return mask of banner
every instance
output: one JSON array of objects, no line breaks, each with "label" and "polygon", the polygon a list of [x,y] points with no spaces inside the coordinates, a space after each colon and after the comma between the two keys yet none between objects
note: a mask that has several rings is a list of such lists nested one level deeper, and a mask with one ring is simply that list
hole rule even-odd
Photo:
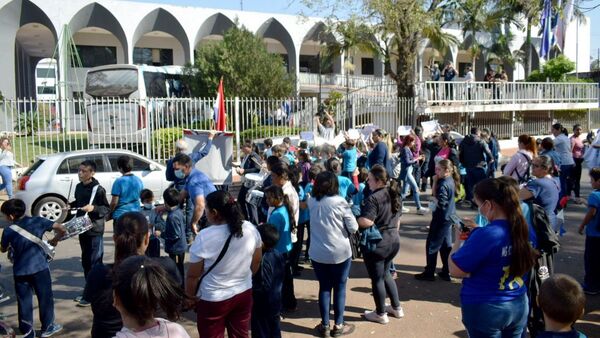
[{"label": "banner", "polygon": [[[232,179],[233,142],[233,133],[220,133],[214,136],[211,149],[207,155],[195,164],[195,168],[203,172],[216,185],[232,185]],[[188,145],[187,154],[201,150],[207,144],[209,132],[205,131],[189,130],[184,130],[184,139]]]}]

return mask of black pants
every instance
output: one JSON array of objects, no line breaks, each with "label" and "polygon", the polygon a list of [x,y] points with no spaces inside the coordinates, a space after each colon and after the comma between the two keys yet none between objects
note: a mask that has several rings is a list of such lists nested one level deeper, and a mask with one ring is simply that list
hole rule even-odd
[{"label": "black pants", "polygon": [[253,220],[250,220],[249,217],[250,214],[248,209],[248,205],[246,201],[246,196],[248,192],[249,189],[247,188],[242,184],[242,186],[241,186],[237,197],[237,201],[243,214],[244,218],[245,219],[250,221],[253,222]]},{"label": "black pants", "polygon": [[383,239],[378,243],[376,249],[372,251],[363,250],[364,262],[369,276],[371,280],[373,296],[376,307],[376,312],[381,316],[385,311],[385,304],[386,296],[389,296],[392,306],[396,308],[400,306],[398,291],[395,282],[390,273],[390,267],[394,258],[398,252],[400,247],[399,235],[397,229],[392,229],[382,232]]},{"label": "black pants", "polygon": [[301,257],[304,236],[307,223],[303,223],[298,225],[297,230],[297,242],[293,244],[292,248],[290,252],[290,256],[292,272],[298,271],[299,263],[300,255]]},{"label": "black pants", "polygon": [[569,189],[569,197],[571,191],[574,191],[575,195],[575,197],[579,198],[580,196],[580,183],[582,172],[582,164],[584,159],[582,158],[574,158],[575,164],[574,168],[572,172],[571,181],[571,189]]},{"label": "black pants", "polygon": [[102,235],[90,235],[85,234],[79,235],[79,239],[80,247],[82,252],[81,256],[82,262],[82,267],[84,271],[84,275],[86,279],[89,272],[93,266],[97,264],[102,263],[103,259],[103,239]]},{"label": "black pants", "polygon": [[425,269],[425,273],[428,275],[434,275],[437,264],[437,257],[439,251],[442,262],[442,268],[441,272],[445,274],[449,273],[448,259],[452,248],[452,226],[450,223],[440,222],[438,220],[432,219],[426,243],[426,251],[427,261]]},{"label": "black pants", "polygon": [[271,315],[264,313],[252,313],[251,320],[251,338],[281,338],[280,319],[280,315]]},{"label": "black pants", "polygon": [[295,296],[291,260],[290,253],[284,254],[286,264],[285,265],[285,270],[282,288],[282,310],[292,310],[297,308],[297,300]]},{"label": "black pants", "polygon": [[169,253],[169,257],[174,261],[181,276],[182,286],[185,279],[184,264],[185,255],[185,251],[184,253],[176,254]]},{"label": "black pants", "polygon": [[[586,236],[585,244],[584,259],[584,265],[585,271],[584,282],[586,289],[594,291],[600,291],[600,264],[598,264],[598,260],[600,256],[600,237]],[[593,224],[587,226],[597,226],[599,225],[594,224]]]}]

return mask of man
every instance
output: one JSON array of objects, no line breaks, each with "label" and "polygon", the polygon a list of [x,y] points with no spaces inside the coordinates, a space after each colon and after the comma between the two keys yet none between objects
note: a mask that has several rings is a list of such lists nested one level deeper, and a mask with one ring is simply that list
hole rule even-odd
[{"label": "man", "polygon": [[[70,203],[70,207],[78,209],[76,216],[79,217],[87,213],[93,223],[93,228],[79,235],[79,241],[81,249],[81,259],[84,272],[84,276],[87,280],[88,273],[95,264],[101,264],[103,257],[103,238],[105,223],[105,217],[111,211],[108,203],[105,190],[94,177],[96,170],[96,165],[94,161],[86,160],[80,164],[78,172],[78,177],[80,181],[76,186],[74,195],[75,201]],[[84,307],[91,306],[89,302],[81,296],[74,298],[78,306]]]},{"label": "man", "polygon": [[464,79],[465,83],[466,81],[467,100],[470,101],[472,97],[471,92],[472,88],[471,87],[471,83],[475,81],[475,78],[472,70],[471,67],[467,66],[465,70],[466,72]]},{"label": "man", "polygon": [[466,200],[470,202],[472,207],[476,205],[473,202],[473,189],[476,184],[487,177],[487,173],[486,168],[494,162],[494,158],[487,145],[480,137],[480,132],[477,127],[473,127],[470,134],[463,139],[459,147],[459,161],[466,170],[465,186]]},{"label": "man", "polygon": [[324,124],[322,124],[320,119],[318,116],[316,120],[320,136],[327,141],[332,141],[335,137],[335,122],[333,118],[330,114],[325,111],[324,114]]},{"label": "man", "polygon": [[[453,67],[452,62],[448,62],[442,74],[445,82],[449,82],[453,81],[457,74],[456,70]],[[445,99],[448,100],[454,100],[454,90],[453,86],[449,83],[446,83],[445,86]]]},{"label": "man", "polygon": [[208,177],[200,171],[194,168],[192,158],[185,154],[179,153],[173,158],[173,162],[174,175],[181,180],[185,180],[185,184],[182,191],[181,190],[182,201],[190,199],[193,206],[193,213],[189,226],[196,235],[199,231],[199,224],[201,219],[204,214],[205,202],[205,197],[212,192],[216,191],[215,187]]},{"label": "man", "polygon": [[242,161],[240,167],[236,168],[237,174],[243,177],[242,181],[243,183],[240,189],[237,199],[238,202],[246,219],[251,215],[249,208],[249,206],[246,201],[246,196],[250,188],[254,185],[255,181],[246,180],[244,175],[252,173],[259,173],[261,169],[261,162],[260,157],[257,153],[253,151],[254,145],[251,140],[245,140],[242,145],[241,148],[243,155]]},{"label": "man", "polygon": [[[435,81],[436,82],[440,81],[441,73],[440,71],[438,61],[434,62],[432,66],[428,67],[428,68],[430,72],[430,77],[431,81]],[[438,100],[438,84],[434,83],[432,87],[433,93],[433,100]],[[437,103],[434,104],[437,105]]]}]

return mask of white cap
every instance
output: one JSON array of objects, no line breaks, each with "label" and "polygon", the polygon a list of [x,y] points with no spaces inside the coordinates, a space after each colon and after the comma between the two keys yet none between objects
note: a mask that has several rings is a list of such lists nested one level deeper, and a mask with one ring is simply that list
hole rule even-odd
[{"label": "white cap", "polygon": [[180,139],[176,141],[175,144],[176,149],[183,150],[187,150],[188,148],[187,142],[185,140],[181,139]]}]

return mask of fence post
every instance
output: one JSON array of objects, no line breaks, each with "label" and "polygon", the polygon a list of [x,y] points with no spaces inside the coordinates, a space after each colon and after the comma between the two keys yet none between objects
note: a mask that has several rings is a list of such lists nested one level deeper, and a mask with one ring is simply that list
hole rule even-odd
[{"label": "fence post", "polygon": [[515,115],[516,115],[514,109],[511,113],[511,123],[512,121],[510,128],[510,139],[512,140],[515,136],[515,122],[516,124]]},{"label": "fence post", "polygon": [[235,127],[235,131],[236,147],[239,149],[236,149],[237,158],[237,162],[241,162],[241,155],[239,150],[240,140],[240,108],[239,110],[240,101],[238,96],[236,96],[234,100],[235,110],[234,108]]},{"label": "fence post", "polygon": [[350,108],[352,128],[354,129],[356,126],[356,119],[355,108],[355,104],[356,104],[354,96],[351,99],[351,103]]},{"label": "fence post", "polygon": [[587,119],[587,128],[588,132],[591,131],[591,110],[592,109],[588,108]]}]

